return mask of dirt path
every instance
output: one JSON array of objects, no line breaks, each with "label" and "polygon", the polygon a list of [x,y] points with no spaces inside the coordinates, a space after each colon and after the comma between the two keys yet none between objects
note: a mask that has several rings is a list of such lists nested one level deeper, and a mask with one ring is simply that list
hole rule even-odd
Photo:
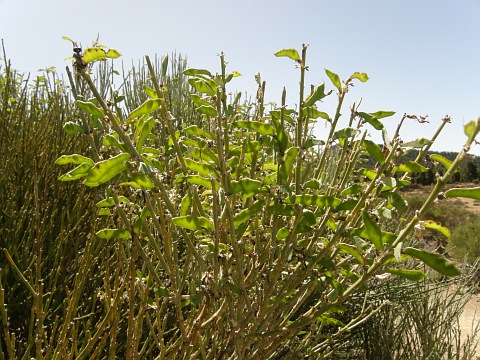
[{"label": "dirt path", "polygon": [[[474,328],[480,323],[480,294],[475,294],[467,303],[464,308],[462,314],[459,319],[459,329],[461,333],[462,342],[466,341],[468,336],[471,336]],[[480,348],[478,348],[476,354],[476,359],[480,359]]]},{"label": "dirt path", "polygon": [[463,199],[457,200],[457,201],[462,203],[466,210],[473,212],[480,215],[480,201],[478,200],[471,199],[465,198],[461,198]]}]

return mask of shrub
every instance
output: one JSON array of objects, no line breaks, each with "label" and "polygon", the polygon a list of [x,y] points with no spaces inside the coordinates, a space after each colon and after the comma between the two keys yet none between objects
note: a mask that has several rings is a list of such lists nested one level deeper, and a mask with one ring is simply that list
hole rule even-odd
[{"label": "shrub", "polygon": [[475,221],[466,223],[456,227],[451,238],[448,243],[447,251],[459,259],[466,259],[471,265],[480,258],[480,218]]},{"label": "shrub", "polygon": [[[52,310],[43,303],[42,275],[38,272],[24,276],[12,257],[9,261],[33,296],[31,324],[36,324],[36,337],[23,336],[24,353],[69,358],[240,358],[245,359],[323,357],[335,351],[335,341],[381,309],[368,295],[377,282],[377,276],[398,276],[412,280],[424,279],[424,271],[410,266],[412,259],[420,260],[445,276],[459,276],[459,270],[442,256],[405,245],[416,226],[427,226],[442,230],[438,224],[422,220],[465,155],[480,130],[480,121],[466,124],[467,144],[455,161],[446,164],[447,169],[417,214],[405,219],[406,204],[399,192],[412,172],[425,171],[419,162],[433,142],[422,138],[407,143],[399,138],[403,122],[409,119],[423,120],[420,116],[404,115],[391,141],[385,132],[383,148],[366,138],[366,124],[383,131],[382,118],[395,115],[386,111],[367,113],[352,105],[347,128],[339,128],[343,102],[353,82],[367,82],[368,75],[356,72],[342,82],[337,74],[325,70],[338,96],[338,105],[332,116],[316,107],[320,100],[331,94],[324,83],[305,94],[306,45],[299,54],[295,49],[284,49],[275,54],[293,60],[300,69],[299,108],[287,108],[284,89],[280,106],[267,110],[264,99],[267,84],[258,77],[257,102],[241,104],[241,95],[229,95],[226,87],[239,73],[227,71],[225,57],[221,53],[219,74],[203,69],[185,69],[192,102],[183,109],[195,109],[191,117],[174,118],[174,101],[166,97],[168,59],[157,66],[146,56],[148,80],[132,83],[149,97],[141,103],[126,100],[130,95],[93,82],[88,63],[96,58],[115,57],[118,52],[96,47],[75,54],[76,77],[68,73],[79,114],[63,127],[76,139],[86,139],[90,152],[63,154],[55,163],[75,167],[59,178],[64,181],[81,180],[98,195],[95,235],[90,237],[75,261],[82,270],[72,277],[65,302],[60,306],[63,316],[44,332],[43,324],[51,319]],[[6,319],[9,308],[0,307],[8,353],[21,352]],[[329,127],[325,142],[313,138],[310,127],[321,118]],[[401,152],[410,148],[421,148],[417,161],[398,163]],[[477,189],[467,189],[449,196],[477,196]],[[375,168],[364,166],[364,155],[376,160]],[[439,132],[448,122],[448,116],[440,123]],[[361,305],[354,296],[365,299]]]}]

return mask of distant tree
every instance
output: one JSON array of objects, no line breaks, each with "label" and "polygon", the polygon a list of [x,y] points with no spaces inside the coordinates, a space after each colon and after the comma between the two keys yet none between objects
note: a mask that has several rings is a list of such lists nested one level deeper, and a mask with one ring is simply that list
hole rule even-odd
[{"label": "distant tree", "polygon": [[472,182],[478,180],[479,176],[480,168],[479,170],[478,159],[475,158],[477,157],[469,157],[461,167],[460,170],[460,177],[462,182]]}]

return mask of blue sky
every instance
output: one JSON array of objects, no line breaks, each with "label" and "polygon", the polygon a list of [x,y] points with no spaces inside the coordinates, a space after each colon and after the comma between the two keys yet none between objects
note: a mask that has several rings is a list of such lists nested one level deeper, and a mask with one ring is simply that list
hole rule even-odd
[{"label": "blue sky", "polygon": [[[190,67],[219,71],[218,53],[224,51],[230,70],[240,72],[243,76],[232,83],[230,90],[256,92],[254,73],[260,72],[263,80],[267,81],[266,98],[271,101],[280,102],[282,86],[287,87],[289,105],[293,107],[297,101],[299,73],[290,60],[273,56],[278,49],[295,47],[300,51],[302,43],[309,43],[307,59],[309,67],[306,85],[326,83],[328,88],[333,88],[324,72],[326,68],[339,74],[343,80],[356,71],[366,72],[371,79],[365,84],[358,83],[348,95],[343,113],[348,115],[350,105],[362,99],[361,111],[393,110],[398,114],[383,121],[391,134],[403,113],[428,116],[429,124],[410,123],[404,128],[403,139],[410,140],[421,137],[430,138],[444,116],[449,113],[453,120],[432,148],[436,150],[459,151],[464,143],[463,124],[480,116],[479,86],[480,82],[480,0],[405,0],[401,1],[377,0],[296,0],[236,0],[130,1],[0,0],[0,36],[4,41],[7,54],[14,68],[37,75],[37,69],[55,66],[62,75],[68,63],[63,59],[71,55],[71,44],[61,39],[64,35],[88,45],[99,33],[101,43],[120,50],[127,66],[132,60],[137,64],[146,53],[163,55],[175,51],[186,56]],[[321,110],[333,115],[335,108],[335,96],[320,104]],[[319,139],[327,131],[322,123],[314,130]],[[472,148],[471,153],[480,155],[480,144]],[[372,129],[374,141],[380,141],[379,133]]]}]

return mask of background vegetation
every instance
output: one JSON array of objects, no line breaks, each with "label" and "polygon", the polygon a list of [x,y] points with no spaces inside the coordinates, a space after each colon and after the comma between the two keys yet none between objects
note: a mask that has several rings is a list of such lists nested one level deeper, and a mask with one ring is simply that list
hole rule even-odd
[{"label": "background vegetation", "polygon": [[[466,271],[456,283],[434,275],[424,279],[422,261],[441,264],[435,268],[445,275],[458,274],[452,264],[437,256],[407,246],[417,246],[419,238],[410,231],[420,222],[398,193],[422,161],[424,145],[414,163],[401,160],[396,137],[385,141],[386,150],[366,140],[363,126],[368,123],[381,130],[380,117],[388,113],[365,114],[353,105],[348,128],[336,129],[345,95],[352,81],[367,81],[366,74],[356,73],[343,82],[332,71],[327,73],[340,100],[334,116],[320,111],[314,104],[328,93],[323,86],[303,95],[306,47],[301,56],[290,49],[279,53],[297,62],[301,69],[300,109],[287,109],[283,104],[268,111],[263,102],[267,84],[258,77],[259,89],[255,103],[243,103],[239,94],[228,94],[225,86],[239,74],[228,72],[222,55],[219,75],[200,69],[187,69],[185,60],[177,54],[117,73],[107,62],[98,62],[95,76],[70,74],[69,86],[50,69],[29,82],[5,61],[0,74],[1,109],[0,242],[3,252],[0,274],[0,313],[2,320],[1,358],[254,358],[380,358],[471,358],[475,343],[471,338],[462,344],[455,326],[462,307],[472,290],[468,284],[476,270]],[[311,124],[321,120],[331,125],[327,143],[318,142],[311,134]],[[442,186],[437,187],[430,198],[420,200],[420,215],[427,216]],[[78,166],[68,173],[54,162]],[[364,167],[364,156],[376,159],[372,167]],[[84,179],[91,186],[60,180]],[[122,83],[117,90],[111,87],[112,82]],[[449,175],[438,181],[446,184]],[[93,169],[101,170],[96,178]]]},{"label": "background vegetation", "polygon": [[[416,174],[412,178],[412,182],[416,184],[427,185],[431,185],[435,183],[436,173],[443,175],[445,171],[441,164],[434,160],[431,155],[439,155],[451,161],[453,161],[459,154],[455,152],[428,152],[427,156],[423,164],[426,166],[428,170],[424,172]],[[469,155],[459,168],[459,171],[454,174],[450,182],[455,183],[455,182],[470,183],[478,183],[480,179],[480,157],[472,155]],[[406,161],[415,159],[419,152],[415,150],[405,154],[404,159]]]}]

